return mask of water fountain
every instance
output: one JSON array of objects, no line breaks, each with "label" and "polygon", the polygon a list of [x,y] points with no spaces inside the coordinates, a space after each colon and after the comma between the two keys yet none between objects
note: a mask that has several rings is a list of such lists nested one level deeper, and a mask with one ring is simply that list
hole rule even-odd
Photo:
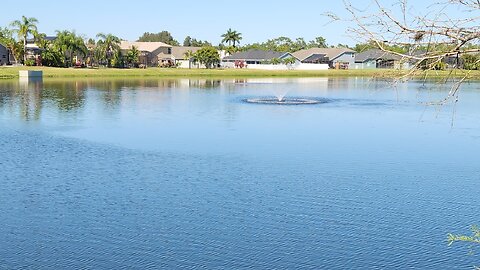
[{"label": "water fountain", "polygon": [[246,99],[246,102],[250,103],[263,104],[289,105],[308,105],[315,104],[324,103],[327,101],[323,100],[316,99],[298,98],[286,98],[286,96],[288,92],[289,91],[284,89],[278,90],[280,89],[274,89],[274,93],[275,97],[269,98],[258,98]]},{"label": "water fountain", "polygon": [[315,99],[297,98],[285,98],[281,99],[275,98],[253,98],[251,99],[246,99],[246,102],[250,103],[261,104],[265,104],[286,105],[310,105],[314,104],[325,103],[326,101],[319,100]]}]

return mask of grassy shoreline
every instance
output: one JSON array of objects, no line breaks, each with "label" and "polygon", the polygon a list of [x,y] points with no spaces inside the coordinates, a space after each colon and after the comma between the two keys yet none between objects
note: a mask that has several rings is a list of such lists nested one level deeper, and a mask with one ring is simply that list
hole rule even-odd
[{"label": "grassy shoreline", "polygon": [[[143,77],[147,78],[190,77],[201,77],[220,78],[224,77],[237,78],[262,77],[372,77],[395,78],[406,74],[408,71],[392,70],[337,70],[303,71],[294,70],[284,71],[277,71],[238,69],[213,69],[209,70],[203,69],[174,69],[158,68],[136,69],[118,69],[110,68],[88,69],[37,67],[0,67],[0,79],[9,79],[18,78],[18,70],[42,70],[45,78],[96,78],[123,77],[136,78]],[[445,78],[449,76],[457,77],[461,77],[468,71],[460,70],[452,71],[433,71],[418,73],[416,77],[441,78]],[[470,79],[480,80],[480,71],[472,71],[469,75]]]}]

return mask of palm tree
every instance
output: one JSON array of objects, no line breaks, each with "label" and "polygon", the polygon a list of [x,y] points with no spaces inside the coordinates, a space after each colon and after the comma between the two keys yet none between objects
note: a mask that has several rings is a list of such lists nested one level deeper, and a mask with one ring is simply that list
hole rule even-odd
[{"label": "palm tree", "polygon": [[139,58],[140,52],[136,46],[132,46],[130,50],[128,52],[126,56],[126,61],[129,66],[138,67]]},{"label": "palm tree", "polygon": [[240,43],[240,42],[242,39],[242,34],[236,31],[234,31],[233,34],[232,38],[233,44],[234,49],[236,47],[236,43]]},{"label": "palm tree", "polygon": [[27,38],[29,34],[32,34],[37,31],[37,26],[35,25],[39,22],[38,21],[37,19],[32,17],[28,18],[24,16],[23,15],[21,20],[16,20],[10,24],[12,25],[10,26],[14,27],[13,31],[15,31],[23,42],[23,55],[24,61],[25,63],[27,57],[26,54],[26,50]]},{"label": "palm tree", "polygon": [[242,40],[242,34],[236,31],[229,28],[226,33],[221,36],[223,39],[222,38],[222,43],[227,43],[231,46],[233,42],[233,47],[235,48],[237,43],[240,43],[240,40]]},{"label": "palm tree", "polygon": [[55,46],[63,53],[65,60],[65,65],[69,66],[73,65],[73,56],[81,54],[84,58],[88,53],[88,49],[86,46],[82,37],[76,35],[74,31],[64,31],[57,31],[57,38],[55,41]]},{"label": "palm tree", "polygon": [[229,28],[225,34],[224,34],[220,36],[224,39],[222,39],[222,43],[228,43],[228,45],[231,45],[232,40],[231,36],[232,38],[232,32],[233,32],[231,28]]},{"label": "palm tree", "polygon": [[120,47],[121,39],[111,34],[108,34],[100,33],[96,35],[98,39],[99,38],[98,44],[99,50],[103,53],[103,57],[107,60],[107,66],[110,67],[111,65],[111,60],[114,55],[116,51],[120,50]]}]

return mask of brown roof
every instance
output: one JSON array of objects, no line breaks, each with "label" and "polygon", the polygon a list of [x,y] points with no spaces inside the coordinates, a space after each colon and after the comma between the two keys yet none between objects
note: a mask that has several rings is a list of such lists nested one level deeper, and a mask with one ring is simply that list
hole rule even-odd
[{"label": "brown roof", "polygon": [[352,50],[347,48],[309,48],[311,49],[306,49],[298,51],[292,54],[295,57],[301,61],[302,61],[311,56],[314,54],[324,54],[331,60],[333,60],[338,57],[344,53],[354,53],[356,52]]},{"label": "brown roof", "polygon": [[200,47],[196,47],[178,46],[173,46],[172,49],[172,55],[174,59],[178,60],[185,59],[185,53],[188,51],[190,51],[194,53],[202,48]]},{"label": "brown roof", "polygon": [[161,47],[172,47],[172,46],[162,42],[135,42],[125,41],[121,41],[120,48],[123,50],[127,50],[131,49],[132,46],[134,46],[140,51],[152,52],[156,50]]}]

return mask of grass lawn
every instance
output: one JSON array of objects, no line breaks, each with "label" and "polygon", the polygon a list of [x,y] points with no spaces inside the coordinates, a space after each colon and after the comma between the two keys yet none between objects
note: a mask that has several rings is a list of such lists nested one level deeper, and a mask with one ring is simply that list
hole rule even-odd
[{"label": "grass lawn", "polygon": [[[43,70],[44,77],[51,78],[66,78],[109,77],[234,77],[238,78],[259,77],[384,77],[393,78],[403,76],[407,71],[389,70],[333,70],[311,71],[298,71],[294,70],[286,71],[273,71],[259,70],[237,69],[213,69],[209,70],[203,69],[178,69],[158,68],[136,69],[125,69],[103,68],[94,69],[82,68],[83,69],[67,68],[33,67],[0,67],[0,79],[9,79],[18,77],[18,70]],[[449,75],[451,71],[429,71],[426,75],[431,78],[442,78]],[[456,70],[450,75],[461,77],[466,72],[461,70]],[[480,71],[473,71],[470,75],[471,78],[480,79]],[[425,72],[417,74],[424,77]]]}]

